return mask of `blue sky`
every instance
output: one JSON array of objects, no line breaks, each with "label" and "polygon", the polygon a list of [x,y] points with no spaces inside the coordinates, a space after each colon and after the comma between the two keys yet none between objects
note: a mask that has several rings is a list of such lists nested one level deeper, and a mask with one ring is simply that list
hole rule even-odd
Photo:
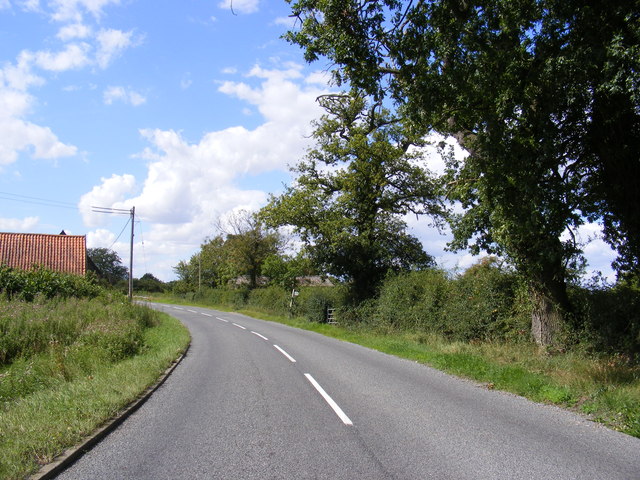
[{"label": "blue sky", "polygon": [[[255,210],[264,205],[269,193],[281,192],[283,182],[290,182],[288,166],[296,163],[309,147],[310,121],[322,114],[314,99],[329,89],[322,65],[305,65],[300,50],[279,38],[291,24],[288,4],[283,0],[233,0],[233,12],[227,0],[0,0],[0,231],[85,234],[89,247],[114,248],[127,266],[129,259],[129,229],[124,230],[128,217],[93,213],[90,206],[129,209],[135,205],[137,216],[134,261],[134,276],[149,272],[166,281],[174,278],[172,267],[191,256],[206,237],[216,234],[215,224],[237,209]],[[455,255],[442,251],[447,240],[428,227],[427,220],[408,219],[415,235],[422,239],[426,249],[446,268],[465,267],[477,260],[463,253]],[[610,276],[611,251],[598,239],[586,247],[591,266]],[[598,234],[597,226],[582,228],[583,239]]]}]

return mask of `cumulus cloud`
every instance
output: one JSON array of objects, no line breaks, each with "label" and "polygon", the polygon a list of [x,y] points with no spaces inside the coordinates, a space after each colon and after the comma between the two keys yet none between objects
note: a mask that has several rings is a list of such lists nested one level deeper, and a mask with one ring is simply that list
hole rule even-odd
[{"label": "cumulus cloud", "polygon": [[[249,104],[261,114],[263,122],[253,129],[236,126],[206,133],[197,142],[189,141],[177,130],[145,129],[140,132],[149,145],[139,156],[147,162],[147,172],[141,188],[134,194],[133,182],[118,176],[106,179],[83,198],[83,204],[89,204],[120,208],[129,208],[134,205],[142,222],[153,226],[144,233],[145,254],[149,263],[154,262],[153,273],[164,279],[172,278],[171,268],[181,259],[187,259],[206,237],[213,233],[215,222],[230,211],[239,209],[256,210],[266,203],[268,191],[241,185],[244,177],[276,172],[286,175],[289,165],[297,162],[309,146],[311,129],[310,121],[322,114],[315,98],[326,91],[318,85],[306,83],[300,69],[288,64],[283,70],[252,69],[246,77],[246,82],[226,82],[219,84],[219,92],[239,99],[239,112]],[[91,227],[95,219],[87,215],[84,222]],[[124,258],[127,253],[123,250],[120,255]]]},{"label": "cumulus cloud", "polygon": [[135,106],[140,106],[146,102],[146,97],[139,93],[131,89],[120,86],[110,86],[103,92],[103,99],[105,104],[110,105],[116,101],[120,101]]},{"label": "cumulus cloud", "polygon": [[125,32],[113,29],[106,29],[98,32],[96,37],[98,44],[96,56],[96,62],[100,68],[106,69],[112,61],[120,55],[122,51],[134,44],[133,37],[133,32]]},{"label": "cumulus cloud", "polygon": [[[28,117],[37,104],[36,98],[30,92],[31,87],[44,85],[45,79],[42,75],[50,72],[54,74],[89,67],[107,68],[125,50],[141,42],[133,33],[112,29],[101,29],[95,33],[92,27],[85,23],[84,15],[89,14],[96,19],[100,18],[105,6],[118,4],[120,0],[52,0],[42,5],[36,0],[19,2],[21,9],[48,14],[52,20],[64,23],[56,37],[61,43],[59,47],[32,51],[23,49],[13,62],[6,61],[0,69],[0,165],[6,165],[16,161],[22,152],[29,152],[33,158],[52,159],[77,155],[77,147],[61,142],[50,127],[29,121]],[[135,106],[143,104],[147,99],[138,92],[120,87],[111,87],[122,89],[106,91],[104,99],[107,104],[119,100]],[[0,0],[2,7],[10,6],[9,2]]]},{"label": "cumulus cloud", "polygon": [[259,0],[223,0],[218,4],[219,8],[231,10],[238,13],[243,13],[248,14],[257,12],[259,8]]},{"label": "cumulus cloud", "polygon": [[99,207],[128,209],[132,206],[125,202],[127,197],[133,193],[136,186],[135,176],[128,174],[120,175],[114,174],[110,177],[101,179],[101,184],[95,187],[89,192],[82,196],[78,205],[83,219],[84,224],[90,227],[95,227],[103,225],[107,222],[106,216],[92,211],[92,207]]},{"label": "cumulus cloud", "polygon": [[39,217],[27,217],[23,219],[4,218],[0,218],[0,231],[11,232],[16,232],[20,233],[25,232],[29,232],[33,231],[35,227],[39,222]]},{"label": "cumulus cloud", "polygon": [[76,22],[80,21],[87,12],[95,18],[101,18],[104,8],[110,5],[116,5],[120,3],[120,0],[52,0],[49,4],[52,10],[51,17],[53,20],[62,22],[69,21]]},{"label": "cumulus cloud", "polygon": [[60,141],[50,128],[27,121],[25,118],[33,107],[34,99],[26,90],[31,85],[41,84],[42,80],[31,73],[27,64],[29,59],[23,55],[19,60],[17,65],[9,64],[0,70],[0,165],[7,165],[16,161],[20,152],[29,150],[34,158],[43,159],[54,159],[76,155],[77,148]]},{"label": "cumulus cloud", "polygon": [[79,38],[82,39],[89,37],[92,33],[92,29],[88,26],[81,23],[73,23],[64,26],[60,29],[57,35],[58,38],[63,41],[67,41]]}]

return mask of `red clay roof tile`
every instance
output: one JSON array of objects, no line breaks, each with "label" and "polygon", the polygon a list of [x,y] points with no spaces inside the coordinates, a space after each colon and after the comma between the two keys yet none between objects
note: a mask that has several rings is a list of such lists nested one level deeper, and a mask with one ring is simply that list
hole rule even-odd
[{"label": "red clay roof tile", "polygon": [[0,264],[19,269],[28,270],[36,266],[42,266],[55,271],[84,275],[87,267],[86,252],[86,236],[13,233],[0,233]]}]

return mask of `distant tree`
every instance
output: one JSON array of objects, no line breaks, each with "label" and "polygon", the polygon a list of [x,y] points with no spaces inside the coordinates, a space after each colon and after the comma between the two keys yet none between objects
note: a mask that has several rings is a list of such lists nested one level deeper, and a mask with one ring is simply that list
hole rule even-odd
[{"label": "distant tree", "polygon": [[288,289],[295,288],[300,277],[313,275],[316,271],[313,267],[311,258],[304,249],[295,256],[285,255],[271,255],[265,259],[262,269],[262,274],[269,279],[269,283],[281,286]]},{"label": "distant tree", "polygon": [[261,214],[267,223],[273,226],[291,225],[301,237],[315,264],[320,270],[350,281],[354,302],[372,297],[387,272],[425,268],[433,264],[433,258],[425,253],[419,241],[406,232],[407,227],[402,217],[406,214],[442,214],[436,192],[428,171],[422,166],[420,153],[409,153],[409,147],[421,142],[403,134],[401,126],[378,104],[368,105],[363,97],[345,95],[322,97],[321,102],[328,113],[317,123],[314,135],[317,145],[294,170],[298,177],[282,196],[272,198]]},{"label": "distant tree", "polygon": [[201,246],[199,251],[192,255],[189,261],[180,261],[173,269],[183,286],[193,290],[201,286],[213,288],[227,285],[234,278],[244,276],[248,278],[250,288],[256,288],[265,260],[270,256],[279,254],[282,244],[282,237],[276,232],[267,228],[254,214],[243,210],[230,216],[226,225],[218,225],[219,234],[206,240]]},{"label": "distant tree", "polygon": [[165,284],[160,280],[150,273],[146,273],[139,279],[134,279],[133,287],[135,291],[140,291],[153,293],[156,292],[161,292],[165,290]]},{"label": "distant tree", "polygon": [[249,288],[255,288],[259,277],[262,272],[262,267],[266,259],[271,255],[278,254],[282,246],[282,237],[275,231],[268,228],[256,214],[243,210],[232,215],[229,219],[229,228],[224,245],[228,255],[229,266],[240,275],[246,275],[249,280]]},{"label": "distant tree", "polygon": [[123,264],[118,254],[114,251],[107,248],[100,247],[96,248],[91,248],[87,249],[87,254],[96,266],[100,272],[100,276],[106,280],[110,285],[114,285],[123,280],[127,280],[128,276],[128,270]]}]

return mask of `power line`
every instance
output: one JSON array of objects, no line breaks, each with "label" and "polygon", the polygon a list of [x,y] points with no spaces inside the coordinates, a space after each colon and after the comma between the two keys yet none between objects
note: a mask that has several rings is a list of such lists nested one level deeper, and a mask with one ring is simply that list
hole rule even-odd
[{"label": "power line", "polygon": [[128,219],[123,228],[117,237],[113,242],[109,248],[111,250],[115,244],[119,239],[125,230],[131,219]]},{"label": "power line", "polygon": [[18,202],[58,208],[71,209],[76,210],[79,208],[78,205],[72,203],[55,200],[41,198],[37,197],[33,197],[5,192],[0,192],[0,199]]}]

